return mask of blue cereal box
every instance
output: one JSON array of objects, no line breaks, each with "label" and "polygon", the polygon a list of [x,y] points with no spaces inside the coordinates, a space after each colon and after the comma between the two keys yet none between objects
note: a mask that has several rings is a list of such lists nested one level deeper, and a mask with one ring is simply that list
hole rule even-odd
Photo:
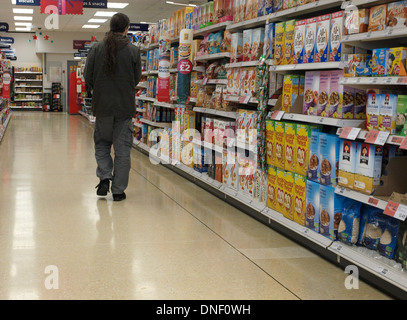
[{"label": "blue cereal box", "polygon": [[378,49],[373,49],[372,52],[372,64],[371,68],[372,72],[372,76],[386,76],[388,73],[389,50],[389,48],[380,48]]},{"label": "blue cereal box", "polygon": [[320,205],[319,214],[320,212],[319,221],[319,233],[333,240],[337,240],[337,235],[338,227],[342,217],[342,213],[344,205],[344,201],[346,198],[335,193],[335,188],[331,186],[320,185]]},{"label": "blue cereal box", "polygon": [[307,180],[306,200],[305,221],[305,226],[319,233],[319,214],[320,202],[319,204],[320,198],[320,187],[319,183],[313,181]]},{"label": "blue cereal box", "polygon": [[319,162],[318,177],[321,185],[337,185],[337,174],[339,163],[340,139],[336,134],[320,133],[319,142]]},{"label": "blue cereal box", "polygon": [[319,148],[320,144],[319,142],[320,132],[314,129],[311,133],[310,141],[309,162],[307,174],[307,178],[310,180],[314,181],[319,182],[318,173],[319,164],[320,160],[320,153]]}]

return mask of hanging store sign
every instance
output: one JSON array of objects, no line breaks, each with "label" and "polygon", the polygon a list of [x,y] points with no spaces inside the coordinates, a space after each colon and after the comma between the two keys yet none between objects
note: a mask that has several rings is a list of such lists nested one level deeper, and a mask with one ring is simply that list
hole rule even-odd
[{"label": "hanging store sign", "polygon": [[16,52],[17,51],[13,48],[1,48],[0,51],[6,54],[15,54]]},{"label": "hanging store sign", "polygon": [[130,23],[129,31],[133,31],[134,32],[138,31],[142,31],[144,32],[149,30],[149,24],[134,23]]},{"label": "hanging store sign", "polygon": [[91,42],[88,40],[73,40],[73,49],[85,49],[85,44],[86,44]]},{"label": "hanging store sign", "polygon": [[5,22],[0,22],[0,32],[8,32],[9,30],[9,24]]},{"label": "hanging store sign", "polygon": [[40,6],[40,0],[16,0],[16,5],[33,6]]},{"label": "hanging store sign", "polygon": [[77,52],[79,53],[74,53],[74,57],[85,58],[86,58],[88,54],[84,52]]},{"label": "hanging store sign", "polygon": [[83,7],[86,8],[92,8],[107,9],[107,0],[83,0]]},{"label": "hanging store sign", "polygon": [[14,44],[14,38],[10,37],[0,37],[0,43],[5,44]]},{"label": "hanging store sign", "polygon": [[47,12],[46,8],[50,6],[54,6],[58,8],[58,14],[61,15],[83,15],[83,0],[41,0],[40,4],[41,8],[40,9],[40,13],[47,13]]}]

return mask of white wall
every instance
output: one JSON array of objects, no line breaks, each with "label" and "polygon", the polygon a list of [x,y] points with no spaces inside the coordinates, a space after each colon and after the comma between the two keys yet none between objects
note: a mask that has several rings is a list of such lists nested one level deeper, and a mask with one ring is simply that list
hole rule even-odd
[{"label": "white wall", "polygon": [[[7,33],[6,36],[14,38],[14,44],[10,47],[16,50],[17,61],[12,61],[12,66],[23,67],[28,67],[33,66],[42,67],[42,54],[36,53],[36,44],[33,38],[34,33]],[[31,40],[31,42],[28,41]]]}]

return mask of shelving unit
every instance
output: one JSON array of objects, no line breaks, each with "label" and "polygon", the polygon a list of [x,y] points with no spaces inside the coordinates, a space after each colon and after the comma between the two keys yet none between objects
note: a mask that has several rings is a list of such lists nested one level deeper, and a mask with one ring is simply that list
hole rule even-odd
[{"label": "shelving unit", "polygon": [[14,92],[12,100],[11,108],[17,110],[30,110],[43,111],[43,73],[36,71],[20,71],[13,67],[14,79]]}]

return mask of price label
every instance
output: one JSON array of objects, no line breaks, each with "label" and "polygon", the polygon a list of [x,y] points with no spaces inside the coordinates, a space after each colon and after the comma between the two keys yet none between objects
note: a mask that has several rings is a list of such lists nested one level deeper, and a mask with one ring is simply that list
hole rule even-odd
[{"label": "price label", "polygon": [[389,270],[386,268],[382,267],[378,267],[377,270],[378,273],[384,276],[386,276]]},{"label": "price label", "polygon": [[406,219],[407,215],[407,206],[391,201],[389,201],[383,213],[387,215],[403,221]]},{"label": "price label", "polygon": [[345,139],[351,140],[355,140],[356,139],[358,135],[361,130],[361,128],[348,127],[344,127],[341,132],[339,137]]},{"label": "price label", "polygon": [[400,145],[400,149],[402,149],[407,150],[407,137],[405,138],[404,138]]},{"label": "price label", "polygon": [[392,144],[401,145],[401,142],[402,144],[404,138],[400,136],[392,136],[391,139],[391,141],[390,141]]},{"label": "price label", "polygon": [[383,146],[386,142],[390,134],[389,132],[380,131],[376,130],[373,130],[369,131],[365,139],[365,142],[371,144],[381,145]]},{"label": "price label", "polygon": [[241,96],[243,97],[239,97],[239,102],[243,104],[246,104],[250,101],[251,97],[252,96]]},{"label": "price label", "polygon": [[379,201],[378,199],[373,197],[369,197],[368,202],[370,204],[376,206],[378,205]]},{"label": "price label", "polygon": [[202,81],[202,85],[206,85],[208,83],[208,79],[206,76]]},{"label": "price label", "polygon": [[270,116],[270,119],[275,120],[281,120],[284,114],[284,111],[280,111],[276,110],[272,112]]}]

